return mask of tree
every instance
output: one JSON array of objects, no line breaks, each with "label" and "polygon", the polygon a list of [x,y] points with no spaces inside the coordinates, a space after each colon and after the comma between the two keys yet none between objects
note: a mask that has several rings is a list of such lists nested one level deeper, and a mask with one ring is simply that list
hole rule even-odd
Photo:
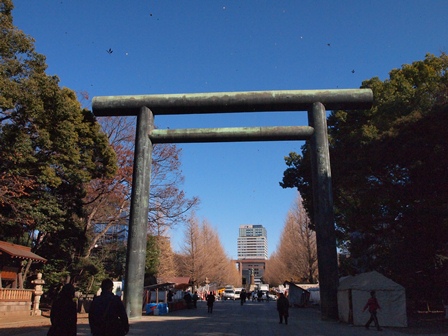
[{"label": "tree", "polygon": [[235,277],[237,274],[237,270],[235,266],[227,256],[216,231],[207,220],[202,220],[201,241],[204,246],[203,248],[204,254],[202,265],[202,270],[203,274],[201,278],[200,277],[202,285],[206,277],[212,282],[218,285],[224,285],[230,283],[237,285],[241,284],[241,279],[235,282]]},{"label": "tree", "polygon": [[302,199],[299,194],[298,197],[288,213],[277,250],[274,252],[269,261],[269,265],[266,276],[270,283],[282,284],[286,280],[298,282],[316,283],[317,279],[317,256],[315,232],[310,228],[310,221],[302,203]]},{"label": "tree", "polygon": [[157,231],[153,230],[148,235],[148,239],[146,256],[145,285],[156,284],[158,279],[162,279],[165,283],[168,279],[177,275],[175,263],[175,256],[171,246],[170,238],[167,234],[167,229],[165,226],[161,225]]},{"label": "tree", "polygon": [[[112,246],[106,239],[113,233],[121,236],[121,243],[126,245],[127,225],[129,220],[135,133],[135,118],[115,117],[101,118],[102,128],[107,135],[110,143],[117,156],[118,168],[116,174],[109,178],[100,178],[90,181],[87,187],[88,192],[84,200],[86,215],[84,223],[84,230],[89,238],[87,248],[82,259],[89,260],[96,246],[100,245],[102,249],[109,250]],[[167,229],[183,221],[186,213],[198,203],[198,198],[187,199],[181,188],[183,178],[180,168],[180,150],[174,145],[155,145],[153,150],[152,161],[148,222],[147,276],[153,279],[158,276],[169,276],[174,268],[170,268],[172,255],[171,247],[166,244],[170,243],[165,236]],[[119,278],[124,274],[121,273],[113,273]],[[81,268],[78,274],[85,274]],[[108,258],[111,253],[102,255]],[[94,257],[99,257],[98,252]]]},{"label": "tree", "polygon": [[[75,280],[86,283],[91,282],[80,277],[91,277],[106,271],[112,275],[119,275],[119,265],[123,264],[123,251],[110,241],[111,229],[116,235],[118,227],[125,234],[127,224],[132,173],[134,129],[131,118],[113,118],[103,119],[103,133],[91,112],[82,108],[73,91],[59,87],[58,77],[46,75],[45,57],[35,52],[32,39],[13,26],[11,13],[13,6],[11,1],[0,1],[2,36],[0,47],[0,140],[2,144],[0,153],[0,233],[11,241],[32,246],[34,251],[45,257],[53,256],[44,269],[54,275],[54,282],[62,276],[76,275]],[[153,151],[152,182],[148,223],[148,231],[160,222],[169,227],[183,221],[186,212],[198,202],[197,198],[187,199],[180,188],[183,178],[180,171],[179,150],[173,145],[156,145]],[[87,94],[82,92],[82,98],[86,100]]]},{"label": "tree", "polygon": [[159,261],[159,265],[157,271],[157,277],[163,279],[171,278],[176,276],[176,270],[174,260],[174,253],[171,244],[170,237],[161,235],[162,236],[157,236],[157,246],[160,252]]},{"label": "tree", "polygon": [[186,224],[184,240],[183,251],[185,258],[181,259],[178,269],[184,276],[189,276],[194,284],[202,275],[199,266],[204,256],[204,252],[202,249],[203,245],[200,241],[200,229],[198,219],[193,215],[189,219]]},{"label": "tree", "polygon": [[184,245],[182,253],[183,257],[176,258],[179,262],[177,267],[181,275],[190,277],[196,286],[204,285],[206,277],[212,282],[220,286],[230,283],[236,284],[241,283],[241,279],[237,280],[239,277],[235,266],[226,255],[217,233],[208,221],[204,220],[200,224],[194,213],[188,221],[186,226],[185,233]]},{"label": "tree", "polygon": [[[351,112],[333,111],[328,119],[336,222],[340,247],[350,254],[342,271],[346,273],[356,273],[375,269],[391,277],[406,287],[408,292],[416,297],[424,292],[426,297],[447,295],[444,284],[448,279],[447,261],[448,255],[448,190],[447,157],[448,145],[444,140],[448,134],[448,71],[448,55],[442,54],[439,58],[428,54],[424,60],[404,65],[399,69],[392,70],[388,79],[384,81],[374,78],[364,82],[361,87],[373,89],[374,105],[371,109]],[[295,161],[291,155],[289,162],[295,162],[284,174],[282,187],[298,187],[306,201],[307,208],[312,205],[308,156],[308,146],[303,146],[303,157]]]},{"label": "tree", "polygon": [[68,269],[84,248],[86,240],[80,224],[83,213],[82,199],[85,195],[85,185],[90,179],[110,176],[115,173],[115,154],[108,144],[107,137],[100,131],[100,127],[90,112],[82,109],[73,91],[59,87],[59,79],[55,76],[50,76],[45,73],[46,68],[45,57],[34,50],[34,40],[15,27],[11,14],[13,7],[12,1],[4,0],[0,3],[0,24],[1,28],[0,49],[0,148],[0,234],[11,241],[31,246],[33,251],[49,259],[45,269],[54,270],[56,266],[61,269]]}]

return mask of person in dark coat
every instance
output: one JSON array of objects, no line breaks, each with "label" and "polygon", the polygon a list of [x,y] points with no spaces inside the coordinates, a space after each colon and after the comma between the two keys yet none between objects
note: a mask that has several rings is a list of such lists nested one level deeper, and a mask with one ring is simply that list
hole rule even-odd
[{"label": "person in dark coat", "polygon": [[378,331],[382,330],[379,324],[377,316],[377,310],[381,308],[376,297],[375,291],[371,291],[370,293],[371,297],[367,302],[363,309],[363,313],[367,308],[370,314],[370,318],[365,325],[365,327],[367,330],[373,321]]},{"label": "person in dark coat", "polygon": [[195,291],[195,293],[193,295],[192,299],[193,303],[193,307],[196,308],[197,308],[197,302],[199,298],[198,293],[197,295],[197,291]]},{"label": "person in dark coat", "polygon": [[74,301],[75,287],[71,284],[65,284],[62,288],[57,299],[53,304],[51,308],[50,319],[52,324],[47,334],[49,336],[77,336],[77,309],[76,304]]},{"label": "person in dark coat", "polygon": [[208,313],[213,313],[213,307],[215,300],[215,295],[211,292],[207,295],[206,299],[207,301]]},{"label": "person in dark coat", "polygon": [[243,305],[246,300],[246,292],[243,288],[243,290],[241,290],[240,297],[241,305]]},{"label": "person in dark coat", "polygon": [[129,321],[123,304],[120,298],[112,293],[113,283],[111,279],[104,279],[101,285],[101,295],[94,298],[89,310],[89,324],[93,336],[121,336],[126,335],[129,331]]},{"label": "person in dark coat", "polygon": [[262,296],[263,294],[261,290],[258,290],[257,294],[258,302],[261,302],[262,300]]},{"label": "person in dark coat", "polygon": [[174,295],[172,291],[170,290],[169,289],[167,296],[168,303],[172,303],[173,301],[173,297]]},{"label": "person in dark coat", "polygon": [[186,303],[188,309],[191,309],[192,307],[192,297],[190,292],[188,290],[184,295],[184,299]]},{"label": "person in dark coat", "polygon": [[284,294],[285,293],[280,293],[277,302],[277,308],[279,316],[279,323],[282,324],[283,322],[283,317],[285,321],[285,324],[288,324],[289,310],[289,301]]}]

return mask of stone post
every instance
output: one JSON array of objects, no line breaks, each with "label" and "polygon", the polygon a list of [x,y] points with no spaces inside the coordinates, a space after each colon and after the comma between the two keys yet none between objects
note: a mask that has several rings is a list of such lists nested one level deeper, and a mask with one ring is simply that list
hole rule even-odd
[{"label": "stone post", "polygon": [[327,129],[326,110],[323,104],[315,102],[308,113],[310,126],[314,127],[314,133],[310,140],[310,151],[312,171],[313,196],[314,208],[314,219],[316,230],[316,234],[318,261],[320,296],[321,315],[323,320],[338,320],[337,292],[338,282],[338,268],[337,259],[336,238],[333,208],[333,201],[329,147]]},{"label": "stone post", "polygon": [[31,281],[35,286],[34,292],[34,296],[33,307],[31,314],[33,316],[40,316],[41,314],[41,310],[39,309],[40,301],[41,297],[43,293],[43,286],[45,282],[42,278],[42,273],[38,273],[37,275],[37,279]]},{"label": "stone post", "polygon": [[131,201],[128,238],[127,253],[127,265],[125,273],[124,298],[124,304],[128,315],[130,319],[141,319],[142,315],[142,308],[146,253],[148,222],[149,199],[152,153],[153,146],[149,138],[149,133],[153,127],[154,123],[153,113],[147,107],[142,107],[137,117],[136,137],[134,155],[134,162]]}]

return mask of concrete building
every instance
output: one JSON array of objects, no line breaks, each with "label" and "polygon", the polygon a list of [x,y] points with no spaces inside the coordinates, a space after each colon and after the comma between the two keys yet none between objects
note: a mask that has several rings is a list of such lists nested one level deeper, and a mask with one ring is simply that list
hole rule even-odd
[{"label": "concrete building", "polygon": [[261,225],[241,225],[239,228],[239,235],[237,243],[238,260],[236,260],[236,264],[242,279],[243,286],[252,289],[253,286],[262,283],[262,278],[265,272],[268,255],[267,230]]},{"label": "concrete building", "polygon": [[241,225],[239,228],[239,233],[237,249],[238,255],[238,260],[251,259],[259,259],[268,260],[268,253],[267,232],[265,228],[261,225]]}]

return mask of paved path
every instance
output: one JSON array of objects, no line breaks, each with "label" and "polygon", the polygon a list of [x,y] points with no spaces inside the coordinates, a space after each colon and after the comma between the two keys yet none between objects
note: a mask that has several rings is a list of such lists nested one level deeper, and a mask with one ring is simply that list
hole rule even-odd
[{"label": "paved path", "polygon": [[[289,321],[288,325],[278,323],[278,318],[275,302],[249,302],[242,306],[236,301],[217,301],[215,305],[213,314],[208,314],[205,302],[198,302],[198,309],[175,311],[163,316],[144,316],[139,320],[131,320],[131,329],[129,335],[174,336],[188,336],[193,335],[206,336],[234,336],[238,335],[251,336],[272,336],[276,335],[287,336],[297,335],[310,336],[330,336],[337,335],[348,336],[369,335],[396,336],[417,335],[422,336],[447,335],[448,328],[435,330],[420,328],[385,328],[381,333],[372,328],[368,330],[360,327],[332,321],[321,321],[319,310],[312,308],[291,308]],[[43,336],[47,334],[50,319],[43,317],[36,317],[21,321],[0,317],[0,335]],[[87,318],[81,315],[78,320],[78,335],[90,335]],[[447,323],[442,325],[447,328]]]}]

